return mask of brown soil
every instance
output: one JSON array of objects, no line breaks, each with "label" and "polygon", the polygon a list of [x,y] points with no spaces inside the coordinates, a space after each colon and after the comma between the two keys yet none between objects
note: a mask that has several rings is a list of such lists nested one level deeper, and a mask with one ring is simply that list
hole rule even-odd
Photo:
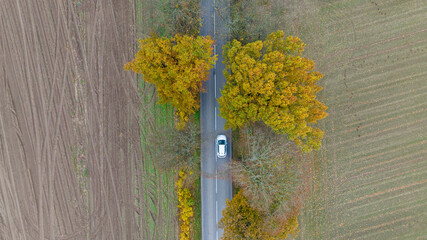
[{"label": "brown soil", "polygon": [[123,70],[123,64],[130,59],[135,51],[134,10],[132,1],[116,0],[92,1],[61,1],[5,0],[0,5],[0,192],[0,239],[136,239],[143,228],[136,219],[141,219],[135,202],[136,196],[135,184],[139,179],[141,155],[139,128],[139,103],[135,75]]}]

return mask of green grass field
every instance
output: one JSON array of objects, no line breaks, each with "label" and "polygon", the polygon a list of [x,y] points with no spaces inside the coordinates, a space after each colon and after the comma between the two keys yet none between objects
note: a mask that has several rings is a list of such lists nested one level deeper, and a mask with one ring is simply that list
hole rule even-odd
[{"label": "green grass field", "polygon": [[[166,105],[156,104],[156,100],[155,87],[144,82],[141,75],[138,75],[139,90],[142,102],[141,107],[141,137],[143,158],[141,164],[141,178],[140,189],[136,189],[139,193],[140,198],[137,204],[144,211],[140,213],[139,224],[141,227],[141,239],[176,239],[178,229],[177,216],[177,199],[175,194],[174,177],[175,175],[173,171],[167,172],[162,172],[156,169],[150,151],[154,150],[149,148],[145,143],[153,127],[168,124],[172,124],[173,118],[173,107]],[[138,38],[143,38],[154,32],[162,34],[168,34],[168,25],[161,16],[162,12],[159,5],[156,5],[156,1],[135,1],[135,10],[137,34]]]},{"label": "green grass field", "polygon": [[301,215],[299,239],[427,239],[427,3],[420,0],[392,0],[388,1],[352,0],[318,1],[314,0],[260,1],[252,8],[253,20],[246,28],[258,30],[261,38],[270,32],[280,29],[291,35],[298,35],[307,45],[304,55],[315,60],[318,70],[326,75],[319,84],[324,87],[319,98],[327,104],[330,116],[318,124],[326,131],[322,150],[316,153],[317,159],[313,166],[316,173],[312,195]]},{"label": "green grass field", "polygon": [[141,124],[141,137],[143,158],[141,164],[141,182],[141,189],[138,189],[140,198],[140,208],[144,210],[140,219],[140,223],[144,230],[142,233],[142,239],[175,239],[177,232],[177,227],[176,216],[177,212],[176,203],[177,201],[174,189],[174,171],[163,172],[158,170],[155,166],[151,157],[151,150],[146,144],[146,140],[150,133],[150,129],[153,124],[158,125],[171,124],[173,111],[172,106],[156,104],[152,98],[155,92],[153,86],[144,83],[139,76],[140,88],[140,92],[146,94],[142,97],[144,106],[141,106],[142,115]]}]

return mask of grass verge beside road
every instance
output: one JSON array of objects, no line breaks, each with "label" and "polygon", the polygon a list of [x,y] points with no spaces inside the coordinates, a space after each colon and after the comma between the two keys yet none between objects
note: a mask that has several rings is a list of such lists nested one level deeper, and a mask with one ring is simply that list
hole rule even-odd
[{"label": "grass verge beside road", "polygon": [[[152,159],[150,152],[157,150],[147,146],[146,142],[152,129],[167,124],[173,124],[173,108],[169,105],[156,104],[157,99],[155,90],[153,86],[144,82],[141,76],[138,76],[139,89],[142,100],[141,113],[141,132],[143,155],[142,168],[143,170],[141,187],[137,191],[141,197],[140,201],[137,205],[144,210],[143,216],[140,217],[140,223],[145,229],[142,239],[176,239],[178,235],[178,220],[177,197],[175,191],[174,184],[176,175],[174,170],[166,171],[161,171],[157,169],[153,161],[159,161],[159,159]],[[157,1],[150,0],[146,1],[135,1],[137,38],[144,38],[152,34],[159,36],[169,37],[177,33],[194,35],[198,35],[199,24],[200,20],[198,16],[198,1],[190,0],[179,1],[165,0]],[[194,188],[191,189],[195,204],[194,210],[195,214],[192,225],[192,231],[194,239],[201,239],[200,178],[199,176],[195,179]],[[199,122],[197,115],[196,117],[197,123]],[[196,126],[200,127],[198,123]]]},{"label": "grass verge beside road", "polygon": [[201,220],[201,193],[200,176],[195,180],[194,185],[194,189],[193,194],[195,206],[194,204],[194,212],[193,231],[193,239],[196,240],[201,240],[202,234],[201,227],[202,229]]},{"label": "grass verge beside road", "polygon": [[141,134],[142,149],[143,156],[141,169],[142,169],[141,175],[142,183],[138,186],[142,186],[138,191],[140,198],[140,203],[138,204],[143,211],[143,215],[140,220],[145,229],[142,239],[166,239],[175,238],[177,234],[177,221],[176,216],[177,210],[176,203],[177,199],[174,189],[174,185],[175,175],[174,171],[161,171],[155,167],[154,161],[157,159],[152,159],[151,154],[152,149],[147,146],[146,141],[151,131],[153,126],[169,124],[173,121],[173,109],[167,105],[156,104],[155,91],[154,87],[150,84],[144,82],[139,75],[139,86],[142,99]]}]

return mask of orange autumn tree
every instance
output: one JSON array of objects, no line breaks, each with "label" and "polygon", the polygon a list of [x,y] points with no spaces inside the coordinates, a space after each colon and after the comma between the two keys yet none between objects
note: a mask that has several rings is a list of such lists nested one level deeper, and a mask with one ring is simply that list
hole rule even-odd
[{"label": "orange autumn tree", "polygon": [[248,202],[246,198],[240,190],[239,193],[233,196],[232,200],[226,199],[226,205],[227,207],[223,210],[221,219],[218,224],[220,228],[224,229],[222,240],[245,239],[263,239],[266,234],[262,231],[263,220],[258,210],[251,207]]},{"label": "orange autumn tree", "polygon": [[280,226],[280,231],[275,234],[266,231],[266,225],[270,224],[266,215],[251,206],[241,190],[230,200],[226,200],[227,207],[223,210],[221,219],[218,224],[220,228],[224,229],[223,235],[221,240],[250,239],[253,240],[281,240],[286,239],[290,234],[295,236],[298,232],[298,226],[297,215],[293,216],[286,222]]},{"label": "orange autumn tree", "polygon": [[324,76],[322,74],[314,70],[314,61],[301,56],[305,45],[298,37],[289,36],[285,39],[283,30],[269,34],[265,41],[257,41],[244,45],[236,39],[226,45],[224,49],[224,62],[226,67],[224,74],[227,82],[218,101],[220,105],[220,115],[226,119],[226,128],[238,128],[257,121],[262,121],[277,133],[286,135],[288,139],[301,146],[303,150],[308,151],[320,148],[323,131],[310,125],[327,116],[325,105],[316,99],[316,95],[322,88],[315,83]]},{"label": "orange autumn tree", "polygon": [[216,60],[216,56],[213,56],[213,48],[214,40],[209,37],[198,36],[198,37],[176,35],[175,37],[169,38],[152,36],[143,40],[139,39],[140,49],[133,60],[123,67],[127,70],[132,70],[137,73],[142,74],[145,81],[152,83],[156,86],[158,95],[161,103],[169,102],[175,107],[177,115],[179,119],[178,128],[182,129],[188,120],[190,115],[200,108],[200,103],[199,98],[202,87],[203,81],[207,80],[209,71],[213,66]]}]

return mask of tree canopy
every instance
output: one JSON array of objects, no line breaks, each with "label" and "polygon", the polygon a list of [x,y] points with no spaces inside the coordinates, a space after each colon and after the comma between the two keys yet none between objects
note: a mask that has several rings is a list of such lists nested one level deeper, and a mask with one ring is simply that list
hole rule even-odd
[{"label": "tree canopy", "polygon": [[241,160],[233,160],[229,166],[229,169],[233,177],[233,181],[244,190],[244,194],[249,200],[253,207],[267,214],[274,214],[278,211],[283,211],[290,208],[288,205],[292,196],[302,183],[300,180],[300,166],[305,159],[288,156],[286,149],[292,147],[283,143],[284,139],[268,130],[256,129],[249,130],[246,128],[244,133],[240,133],[246,135],[245,141],[247,151]]},{"label": "tree canopy", "polygon": [[300,210],[303,205],[309,189],[310,165],[306,154],[302,154],[300,149],[291,142],[286,140],[284,136],[274,133],[274,131],[263,123],[258,122],[239,130],[238,134],[239,138],[235,145],[244,152],[239,159],[235,159],[228,165],[228,169],[233,177],[233,182],[240,187],[250,206],[264,215],[265,231],[274,235],[281,231],[284,223],[285,223]]},{"label": "tree canopy", "polygon": [[270,223],[265,222],[265,216],[259,211],[251,207],[241,189],[231,200],[227,200],[226,205],[228,206],[223,211],[223,216],[219,222],[219,227],[225,229],[221,240],[233,240],[237,239],[258,240],[283,240],[290,234],[296,234],[298,230],[298,225],[297,216],[294,216],[281,226],[279,232],[275,234],[265,231],[265,225]]},{"label": "tree canopy", "polygon": [[226,209],[222,213],[222,217],[219,223],[220,228],[224,228],[223,240],[246,239],[262,239],[263,235],[262,228],[263,221],[258,210],[252,208],[249,204],[245,196],[244,196],[241,191],[237,194],[230,200],[226,199]]},{"label": "tree canopy", "polygon": [[158,95],[161,103],[169,102],[176,108],[176,112],[179,119],[178,127],[183,128],[188,120],[190,115],[200,108],[200,103],[199,98],[202,87],[203,81],[207,80],[209,71],[213,66],[216,60],[216,56],[213,56],[213,48],[214,40],[208,36],[204,37],[200,36],[196,37],[188,36],[175,35],[175,37],[169,38],[152,36],[143,40],[139,39],[140,49],[133,60],[125,65],[125,70],[132,70],[137,73],[142,74],[145,81],[152,83],[156,86]]},{"label": "tree canopy", "polygon": [[157,126],[149,132],[146,143],[154,163],[159,169],[167,171],[187,168],[191,170],[199,170],[200,157],[197,153],[200,149],[200,129],[196,126],[196,122],[194,118],[191,117],[183,129],[177,129],[173,126],[169,125],[161,125]]},{"label": "tree canopy", "polygon": [[325,105],[316,99],[316,95],[322,88],[315,83],[324,76],[322,74],[314,70],[314,61],[301,56],[305,45],[298,37],[288,36],[285,40],[283,31],[278,31],[269,35],[265,41],[257,41],[244,45],[237,40],[227,43],[224,49],[224,62],[226,67],[224,74],[227,82],[218,101],[220,105],[220,115],[226,119],[225,128],[235,128],[242,127],[252,122],[262,121],[277,133],[285,135],[306,151],[319,148],[324,134],[321,130],[310,125],[327,116]]}]

